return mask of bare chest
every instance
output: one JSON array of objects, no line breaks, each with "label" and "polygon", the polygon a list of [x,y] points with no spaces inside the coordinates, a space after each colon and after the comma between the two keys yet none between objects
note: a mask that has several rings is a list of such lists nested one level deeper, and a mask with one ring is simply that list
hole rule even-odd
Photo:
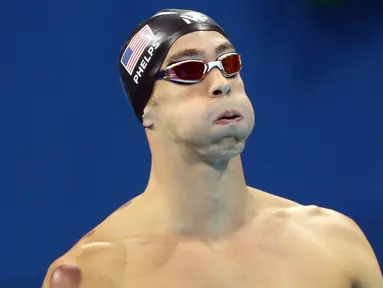
[{"label": "bare chest", "polygon": [[128,254],[131,261],[127,260],[124,277],[121,288],[129,287],[140,288],[164,287],[203,288],[260,288],[264,287],[303,288],[311,287],[344,288],[351,287],[347,280],[338,269],[335,257],[328,252],[320,244],[284,234],[278,238],[272,237],[240,237],[229,243],[210,245],[205,243],[191,242],[152,242],[129,244]]}]

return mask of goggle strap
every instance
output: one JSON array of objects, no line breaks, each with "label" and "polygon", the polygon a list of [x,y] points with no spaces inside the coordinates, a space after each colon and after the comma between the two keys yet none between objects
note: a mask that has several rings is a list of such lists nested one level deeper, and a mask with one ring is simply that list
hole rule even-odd
[{"label": "goggle strap", "polygon": [[157,73],[156,78],[156,80],[164,79],[166,75],[165,70],[161,70]]}]

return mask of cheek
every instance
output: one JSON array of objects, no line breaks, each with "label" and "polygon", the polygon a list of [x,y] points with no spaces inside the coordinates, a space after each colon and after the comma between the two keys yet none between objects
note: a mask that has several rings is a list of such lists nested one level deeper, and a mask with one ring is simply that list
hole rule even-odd
[{"label": "cheek", "polygon": [[248,123],[249,129],[253,130],[255,123],[255,115],[253,107],[251,101],[246,97],[247,98],[243,100],[242,104],[245,121]]},{"label": "cheek", "polygon": [[246,107],[247,113],[249,113],[249,116],[254,118],[254,109],[250,100],[248,97],[246,97],[243,102],[245,107]]},{"label": "cheek", "polygon": [[254,118],[254,109],[251,101],[246,92],[246,90],[244,86],[244,84],[239,74],[237,80],[233,86],[233,91],[238,91],[241,96],[240,95],[239,100],[245,111],[248,115],[247,116],[251,118]]},{"label": "cheek", "polygon": [[167,118],[166,125],[176,136],[186,141],[190,140],[196,137],[200,134],[204,134],[208,126],[209,121],[208,118],[208,113],[205,108],[203,103],[195,103],[199,101],[189,100],[191,101],[181,101],[183,102],[178,104],[174,103],[175,104],[166,108],[167,111],[163,114]]}]

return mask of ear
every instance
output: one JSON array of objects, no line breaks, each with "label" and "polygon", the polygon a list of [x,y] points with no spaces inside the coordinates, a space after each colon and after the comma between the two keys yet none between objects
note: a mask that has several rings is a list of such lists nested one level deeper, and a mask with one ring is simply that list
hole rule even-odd
[{"label": "ear", "polygon": [[142,115],[143,124],[144,128],[148,128],[149,129],[153,127],[154,121],[153,117],[154,115],[153,107],[152,107],[149,105],[148,105],[144,108],[143,117]]}]

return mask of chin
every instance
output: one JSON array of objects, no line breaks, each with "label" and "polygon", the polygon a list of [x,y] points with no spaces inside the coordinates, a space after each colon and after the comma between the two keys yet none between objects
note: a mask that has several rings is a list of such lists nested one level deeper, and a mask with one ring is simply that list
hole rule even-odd
[{"label": "chin", "polygon": [[245,141],[239,141],[233,137],[228,138],[230,139],[223,139],[220,146],[217,150],[218,154],[219,154],[223,157],[228,159],[236,156],[240,154],[244,151],[245,145]]},{"label": "chin", "polygon": [[245,147],[245,141],[240,141],[233,137],[225,137],[218,143],[213,144],[213,145],[206,149],[204,149],[199,153],[206,161],[211,162],[218,162],[227,161],[237,156],[243,152]]}]

